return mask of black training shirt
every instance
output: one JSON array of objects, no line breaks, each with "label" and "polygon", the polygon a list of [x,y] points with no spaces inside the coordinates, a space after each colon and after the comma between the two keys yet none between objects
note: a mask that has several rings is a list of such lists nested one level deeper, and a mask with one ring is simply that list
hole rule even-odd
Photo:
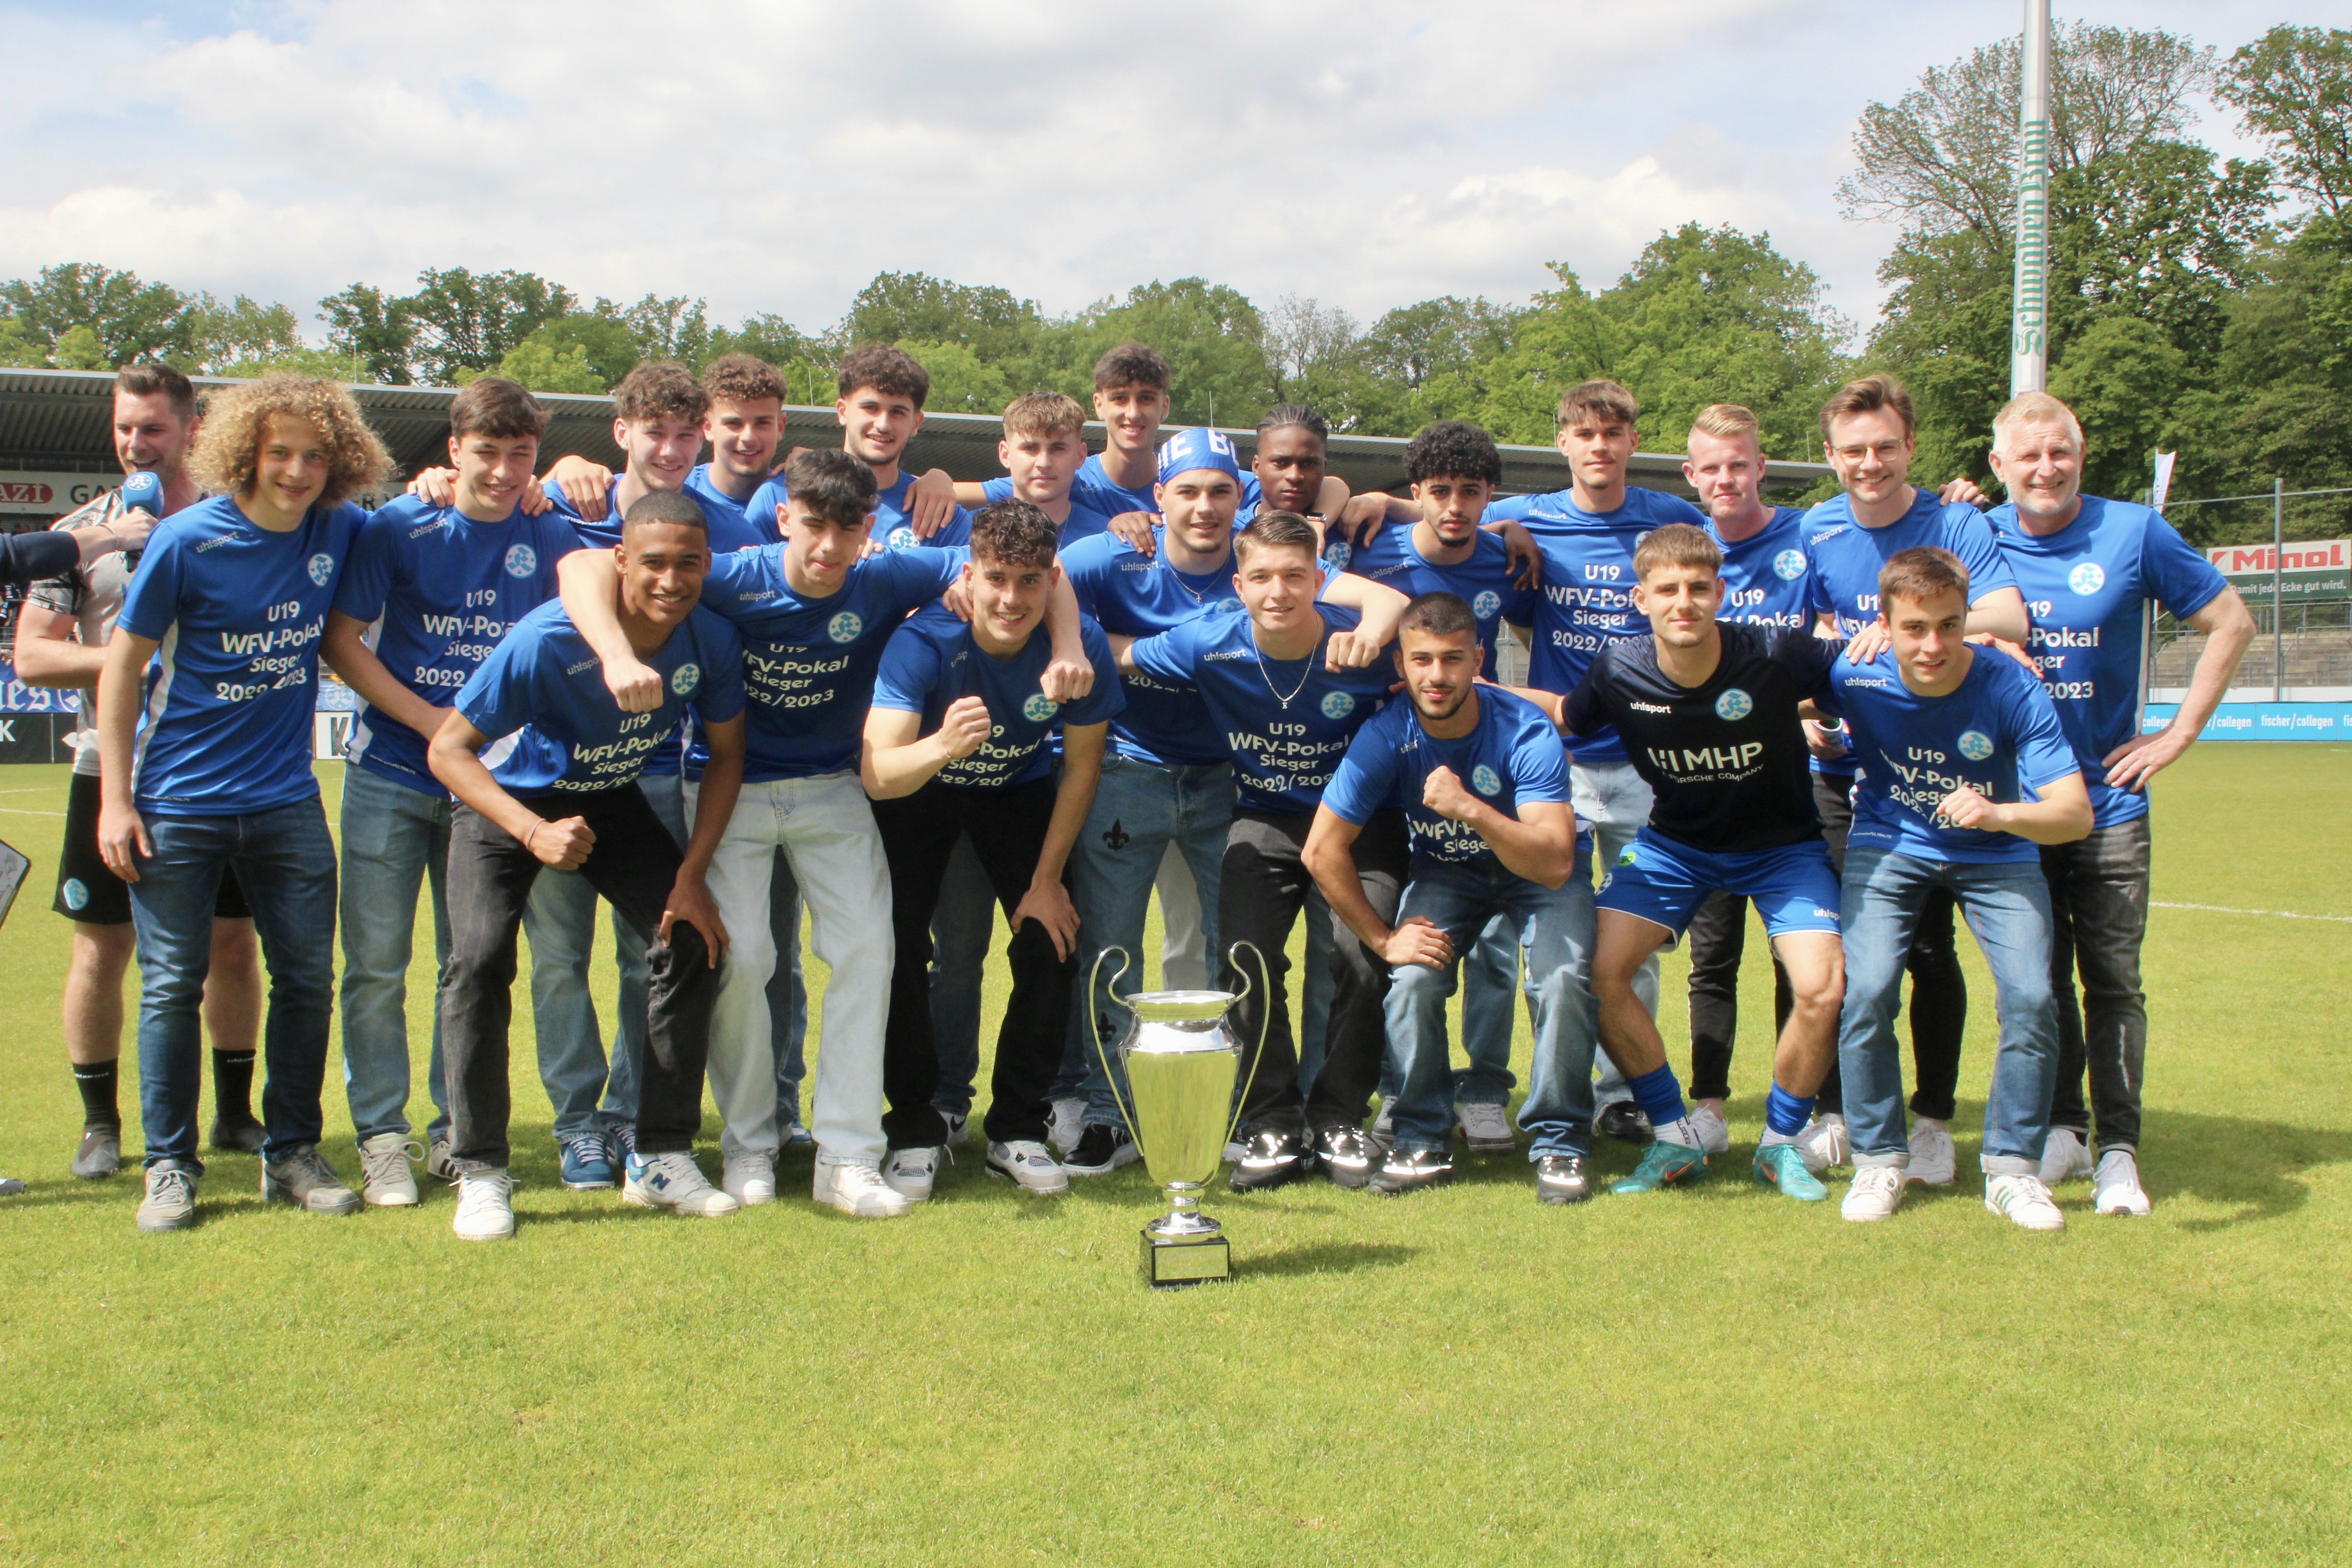
[{"label": "black training shirt", "polygon": [[1716,672],[1699,688],[1685,688],[1662,672],[1651,636],[1606,642],[1566,704],[1566,721],[1572,735],[1613,727],[1636,771],[1655,791],[1650,827],[1676,841],[1712,853],[1746,853],[1795,845],[1821,833],[1797,706],[1823,691],[1843,645],[1801,631],[1718,621],[1723,650]]}]

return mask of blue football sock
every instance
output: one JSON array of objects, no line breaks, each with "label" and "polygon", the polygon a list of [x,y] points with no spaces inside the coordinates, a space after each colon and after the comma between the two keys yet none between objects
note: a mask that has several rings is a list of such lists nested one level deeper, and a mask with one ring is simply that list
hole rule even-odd
[{"label": "blue football sock", "polygon": [[1814,1096],[1798,1097],[1788,1092],[1775,1081],[1769,1091],[1766,1105],[1766,1121],[1769,1131],[1784,1138],[1792,1138],[1803,1130],[1811,1114],[1815,1101]]},{"label": "blue football sock", "polygon": [[1628,1089],[1654,1130],[1665,1128],[1685,1118],[1687,1113],[1679,1083],[1670,1066],[1662,1066],[1650,1072],[1627,1079]]}]

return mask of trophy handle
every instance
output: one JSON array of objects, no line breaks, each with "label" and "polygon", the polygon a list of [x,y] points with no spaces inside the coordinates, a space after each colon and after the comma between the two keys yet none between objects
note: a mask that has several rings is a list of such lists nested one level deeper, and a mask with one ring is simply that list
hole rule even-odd
[{"label": "trophy handle", "polygon": [[[1263,1055],[1271,1018],[1270,1010],[1262,1010],[1260,1040],[1241,1093],[1236,1100],[1225,1142],[1230,1144],[1244,1114]],[[1242,971],[1237,955],[1246,949],[1256,963],[1260,973],[1256,991],[1263,996],[1268,994],[1268,973],[1262,951],[1247,942],[1237,942],[1228,950],[1227,960],[1245,988],[1234,998],[1237,1003],[1251,994],[1246,974]]]},{"label": "trophy handle", "polygon": [[1109,984],[1111,996],[1116,1000],[1115,984],[1127,973],[1131,966],[1131,956],[1121,947],[1111,945],[1101,949],[1090,973],[1086,994],[1088,1030],[1098,1057],[1105,1068],[1107,1083],[1139,1154],[1143,1152],[1141,1142],[1125,1099],[1119,1094],[1118,1082],[1099,1031],[1095,992],[1102,963],[1115,952],[1122,961]]}]

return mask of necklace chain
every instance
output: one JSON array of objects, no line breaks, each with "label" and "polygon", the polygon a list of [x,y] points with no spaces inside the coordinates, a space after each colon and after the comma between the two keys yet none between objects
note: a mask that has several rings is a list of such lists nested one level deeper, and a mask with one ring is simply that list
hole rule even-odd
[{"label": "necklace chain", "polygon": [[1306,667],[1299,681],[1288,696],[1285,696],[1275,685],[1267,669],[1264,654],[1252,633],[1252,647],[1262,678],[1271,694],[1276,697],[1283,711],[1286,712],[1288,707],[1300,694],[1312,677],[1317,665],[1317,655],[1320,652],[1323,639],[1319,634],[1315,646],[1307,657]]}]

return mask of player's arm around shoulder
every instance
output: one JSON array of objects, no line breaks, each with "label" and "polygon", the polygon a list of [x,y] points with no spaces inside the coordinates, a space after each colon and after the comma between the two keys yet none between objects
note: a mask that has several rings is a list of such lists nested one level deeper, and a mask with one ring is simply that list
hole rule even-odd
[{"label": "player's arm around shoulder", "polygon": [[604,682],[624,712],[650,712],[662,706],[664,689],[663,677],[638,659],[621,626],[616,606],[619,570],[614,549],[590,547],[568,553],[558,564],[559,596],[568,617],[602,663]]}]

